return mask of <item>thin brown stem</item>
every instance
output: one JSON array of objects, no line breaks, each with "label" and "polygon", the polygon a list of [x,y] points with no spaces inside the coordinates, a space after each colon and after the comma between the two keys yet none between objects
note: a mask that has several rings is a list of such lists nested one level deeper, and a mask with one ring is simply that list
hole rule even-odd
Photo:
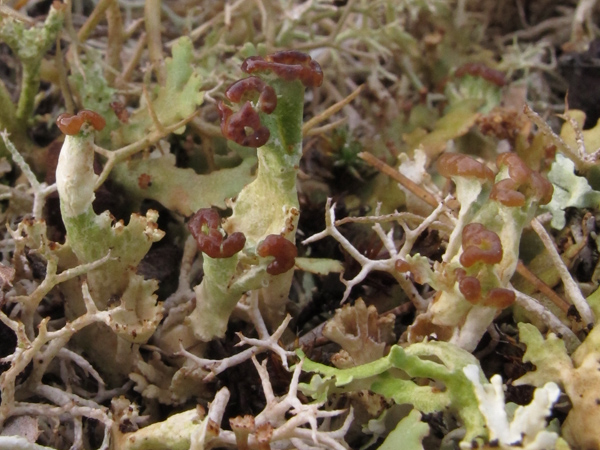
[{"label": "thin brown stem", "polygon": [[331,42],[334,42],[336,36],[340,35],[342,28],[343,28],[348,17],[351,12],[353,7],[356,0],[349,0],[346,5],[338,22],[334,31],[330,36],[332,36]]},{"label": "thin brown stem", "polygon": [[147,43],[147,36],[144,32],[139,38],[132,55],[128,58],[129,62],[127,64],[124,68],[122,74],[118,78],[118,84],[123,84],[128,82],[131,78],[134,71],[138,65],[141,59],[142,55]]},{"label": "thin brown stem", "polygon": [[55,62],[58,74],[59,85],[65,105],[66,112],[70,114],[75,114],[75,103],[73,99],[71,91],[68,84],[67,77],[67,73],[65,64],[63,56],[62,48],[60,44],[60,37],[57,37],[55,58]]},{"label": "thin brown stem", "polygon": [[79,42],[84,42],[89,36],[104,16],[104,14],[114,0],[100,0],[86,21],[80,29],[77,36]]},{"label": "thin brown stem", "polygon": [[106,16],[108,24],[108,32],[107,47],[105,61],[108,67],[112,68],[114,70],[105,70],[105,76],[109,84],[113,85],[116,77],[115,72],[121,70],[121,58],[120,58],[124,43],[123,28],[123,21],[118,2],[113,0],[106,12]]},{"label": "thin brown stem", "polygon": [[128,40],[132,38],[133,36],[144,23],[144,19],[142,18],[138,18],[140,19],[133,20],[130,25],[126,28],[125,29],[123,33],[124,40]]},{"label": "thin brown stem", "polygon": [[340,119],[323,126],[314,128],[308,131],[305,136],[314,136],[324,134],[332,131],[339,128],[343,125],[348,122],[348,117],[344,117]]},{"label": "thin brown stem", "polygon": [[561,257],[554,241],[541,223],[535,218],[530,222],[534,231],[537,233],[548,252],[549,257],[560,276],[564,286],[565,293],[574,305],[584,322],[584,325],[589,326],[595,323],[594,314],[586,300],[583,296],[579,287],[571,275],[567,267]]},{"label": "thin brown stem", "polygon": [[158,80],[161,85],[164,85],[166,80],[161,32],[161,0],[146,0],[144,12],[146,33],[148,37],[148,48],[150,60],[152,63],[156,72]]},{"label": "thin brown stem", "polygon": [[165,129],[163,124],[161,123],[155,110],[151,99],[148,92],[146,85],[143,85],[142,91],[144,99],[145,99],[147,108],[150,116],[155,127],[158,132],[165,135]]},{"label": "thin brown stem", "polygon": [[[198,27],[190,32],[189,37],[193,42],[199,39],[203,35],[210,30],[223,21],[225,17],[224,11],[221,11],[208,20]],[[247,3],[246,0],[239,0],[229,7],[229,14],[232,14],[238,8],[245,3]],[[177,40],[173,40],[167,43],[167,47],[172,47]]]},{"label": "thin brown stem", "polygon": [[409,190],[419,198],[431,206],[435,208],[439,206],[441,199],[439,199],[405,176],[370,153],[362,152],[357,155],[366,162],[383,173],[389,176],[399,183],[405,188]]},{"label": "thin brown stem", "polygon": [[553,289],[547,285],[544,281],[539,278],[525,266],[521,260],[518,261],[516,272],[518,273],[530,283],[539,291],[547,297],[559,308],[565,313],[567,313],[570,307],[569,303],[553,291]]},{"label": "thin brown stem", "polygon": [[302,130],[303,135],[306,136],[311,129],[321,122],[325,121],[330,117],[338,112],[344,107],[354,100],[361,92],[364,85],[361,85],[345,98],[331,106],[324,111],[320,113],[316,116],[312,118],[303,125]]}]

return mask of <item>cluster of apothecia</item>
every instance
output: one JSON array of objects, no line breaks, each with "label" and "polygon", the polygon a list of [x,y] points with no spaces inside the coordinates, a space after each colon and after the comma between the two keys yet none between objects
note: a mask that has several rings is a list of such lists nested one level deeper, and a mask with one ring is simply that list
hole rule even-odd
[{"label": "cluster of apothecia", "polygon": [[[488,198],[508,207],[524,207],[528,199],[533,200],[543,205],[548,203],[552,198],[553,186],[540,174],[532,170],[514,153],[504,153],[498,156],[496,162],[497,168],[508,167],[508,177],[495,183],[493,171],[485,165],[466,155],[446,153],[440,156],[437,162],[437,170],[443,176],[449,178],[458,176],[477,179],[484,183],[494,183]],[[462,267],[469,268],[477,264],[492,265],[501,263],[503,255],[502,243],[497,233],[488,229],[482,223],[471,223],[464,227],[462,233],[462,243],[463,251],[459,259]],[[460,291],[469,303],[505,308],[514,302],[516,296],[512,290],[501,288],[490,288],[482,299],[482,287],[479,279],[466,273],[463,268],[454,270]]]},{"label": "cluster of apothecia", "polygon": [[[256,56],[248,58],[242,63],[242,69],[245,73],[252,74],[262,72],[271,73],[286,81],[299,80],[306,87],[312,87],[321,86],[323,79],[323,75],[320,65],[308,55],[297,51],[283,51],[264,57]],[[266,144],[270,136],[268,128],[261,124],[259,113],[252,105],[250,101],[246,101],[236,113],[222,102],[219,102],[218,106],[221,118],[221,129],[224,136],[240,145],[257,148]],[[251,76],[233,83],[228,89],[225,94],[228,100],[234,103],[239,103],[249,96],[258,94],[258,107],[264,114],[271,114],[277,106],[277,96],[274,89],[257,76]],[[252,133],[247,134],[246,128],[251,128]]]},{"label": "cluster of apothecia", "polygon": [[240,232],[233,233],[225,238],[220,230],[221,220],[219,214],[214,210],[210,208],[204,208],[199,210],[192,216],[188,222],[188,227],[200,250],[211,258],[228,258],[232,256],[243,249],[246,241],[244,234]]}]

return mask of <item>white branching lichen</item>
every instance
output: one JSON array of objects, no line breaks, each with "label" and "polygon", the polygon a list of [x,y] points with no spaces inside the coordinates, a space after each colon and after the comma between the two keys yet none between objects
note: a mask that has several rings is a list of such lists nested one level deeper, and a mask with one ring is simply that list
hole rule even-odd
[{"label": "white branching lichen", "polygon": [[[516,407],[512,415],[512,420],[509,419],[504,400],[504,387],[500,375],[495,375],[490,379],[491,384],[482,384],[480,380],[480,368],[471,364],[463,369],[466,376],[473,384],[476,396],[479,402],[479,408],[485,418],[489,433],[489,442],[501,449],[516,448],[522,448],[530,450],[538,450],[554,448],[558,437],[558,433],[546,430],[547,425],[546,419],[551,413],[553,404],[557,401],[560,394],[560,388],[554,383],[550,382],[535,391],[533,399],[529,405]],[[472,448],[467,443],[460,448]]]},{"label": "white branching lichen", "polygon": [[350,280],[340,277],[346,288],[341,303],[345,302],[348,298],[353,287],[362,282],[371,271],[381,271],[389,273],[396,279],[418,311],[425,311],[429,302],[423,299],[407,276],[396,269],[397,262],[401,261],[409,255],[418,237],[437,220],[446,207],[443,202],[426,218],[421,218],[417,227],[412,230],[400,214],[397,220],[405,231],[405,238],[402,247],[398,250],[392,237],[393,229],[386,234],[378,221],[378,214],[370,218],[374,223],[373,228],[384,244],[390,255],[388,259],[370,259],[357,250],[350,242],[337,228],[335,216],[335,205],[328,199],[326,207],[326,229],[306,239],[301,243],[308,244],[329,236],[333,237],[355,260],[361,264],[361,271]]},{"label": "white branching lichen", "polygon": [[[261,380],[263,392],[266,400],[266,407],[251,420],[245,437],[248,448],[266,448],[273,444],[273,448],[288,449],[299,449],[348,450],[344,439],[352,420],[352,412],[347,413],[342,425],[338,430],[321,429],[318,422],[328,423],[328,419],[345,414],[344,410],[323,410],[323,404],[318,402],[305,404],[298,397],[298,383],[302,368],[302,363],[296,364],[287,394],[281,397],[275,396],[266,365],[266,361],[260,364],[253,355],[252,360]],[[194,450],[219,447],[239,448],[239,432],[220,428],[230,394],[226,387],[218,391],[205,414],[199,409],[191,410],[172,416],[168,419],[133,432],[123,434],[115,427],[115,441],[121,450],[146,450],[158,448],[187,448]],[[121,406],[120,411],[126,411]]]}]

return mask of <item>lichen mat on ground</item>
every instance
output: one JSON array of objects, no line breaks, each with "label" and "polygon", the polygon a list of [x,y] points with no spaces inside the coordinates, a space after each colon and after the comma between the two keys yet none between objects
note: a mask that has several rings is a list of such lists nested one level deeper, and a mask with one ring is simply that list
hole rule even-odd
[{"label": "lichen mat on ground", "polygon": [[4,226],[0,234],[0,450],[323,449],[600,449],[600,263],[600,133],[597,84],[600,5],[596,0],[549,0],[502,2],[479,0],[282,0],[174,1],[85,0],[59,1],[9,0],[0,5],[0,215]]}]

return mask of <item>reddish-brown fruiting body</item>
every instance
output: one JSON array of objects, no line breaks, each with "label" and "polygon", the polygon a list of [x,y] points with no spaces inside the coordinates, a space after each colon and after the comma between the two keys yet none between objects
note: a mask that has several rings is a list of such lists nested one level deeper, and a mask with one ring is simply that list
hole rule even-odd
[{"label": "reddish-brown fruiting body", "polygon": [[402,259],[398,259],[395,263],[395,268],[397,272],[403,273],[407,272],[411,270],[411,267],[409,263]]},{"label": "reddish-brown fruiting body", "polygon": [[320,65],[308,55],[301,52],[300,51],[284,51],[269,55],[264,58],[257,56],[249,57],[243,62],[242,67],[243,71],[250,74],[258,72],[271,72],[284,80],[289,81],[300,80],[305,87],[317,87],[321,85],[323,81],[323,74]]},{"label": "reddish-brown fruiting body", "polygon": [[227,258],[231,257],[243,249],[246,241],[245,235],[241,232],[234,232],[228,236],[223,242],[221,246],[221,251],[220,258]]},{"label": "reddish-brown fruiting body", "polygon": [[454,272],[458,282],[459,290],[463,295],[466,300],[473,304],[479,303],[481,296],[481,285],[479,281],[476,277],[472,276],[467,276],[465,270],[461,268],[457,268]]},{"label": "reddish-brown fruiting body", "polygon": [[269,55],[264,59],[277,63],[291,65],[298,64],[307,65],[312,61],[311,57],[307,54],[296,50],[290,50],[286,51],[282,51],[278,52]]},{"label": "reddish-brown fruiting body", "polygon": [[229,258],[243,249],[246,239],[243,233],[239,232],[233,233],[224,239],[219,229],[220,223],[220,216],[216,211],[210,208],[204,208],[197,211],[190,219],[188,223],[188,228],[196,241],[199,249],[211,258]]},{"label": "reddish-brown fruiting body", "polygon": [[533,192],[537,199],[539,197],[539,204],[544,205],[548,204],[552,199],[554,189],[552,184],[539,173],[534,171],[533,171],[529,180],[528,186]]},{"label": "reddish-brown fruiting body", "polygon": [[479,302],[481,294],[481,285],[479,281],[476,277],[470,276],[464,276],[459,282],[459,289],[467,301],[473,304],[477,304]]},{"label": "reddish-brown fruiting body", "polygon": [[258,77],[253,76],[238,81],[232,84],[227,90],[225,94],[229,100],[235,103],[241,102],[246,94],[256,92],[259,94],[259,106],[262,112],[269,114],[273,112],[277,105],[277,97],[274,89]]},{"label": "reddish-brown fruiting body", "polygon": [[459,259],[461,264],[465,267],[470,267],[476,263],[481,262],[485,264],[494,264],[498,263],[502,260],[503,252],[502,245],[499,236],[494,232],[487,229],[484,225],[477,223],[472,223],[465,226],[462,233],[462,242],[463,252]]},{"label": "reddish-brown fruiting body", "polygon": [[438,159],[436,165],[438,172],[441,175],[447,178],[454,176],[473,177],[480,179],[493,181],[494,177],[494,174],[491,169],[472,158],[466,155],[450,153],[443,153]]},{"label": "reddish-brown fruiting body", "polygon": [[510,152],[504,152],[497,156],[496,163],[497,167],[506,166],[508,167],[509,175],[514,181],[520,185],[526,183],[530,174],[532,171],[524,162],[519,156],[514,153]]},{"label": "reddish-brown fruiting body", "polygon": [[188,223],[188,227],[192,232],[192,234],[201,232],[203,227],[205,226],[211,229],[217,229],[221,222],[219,214],[214,210],[210,208],[202,208],[197,211],[190,219]]},{"label": "reddish-brown fruiting body", "polygon": [[[269,129],[261,124],[259,115],[252,107],[251,102],[246,102],[238,112],[234,112],[222,102],[219,102],[218,106],[221,118],[221,129],[224,136],[240,145],[250,147],[257,148],[263,146],[268,141],[270,134]],[[254,132],[250,134],[246,133],[246,128],[251,128]]]},{"label": "reddish-brown fruiting body", "polygon": [[85,120],[83,121],[90,123],[96,131],[101,131],[106,127],[106,122],[104,118],[99,114],[93,111],[89,110],[82,110],[77,114]]},{"label": "reddish-brown fruiting body", "polygon": [[508,178],[497,182],[492,188],[489,198],[499,202],[506,206],[513,207],[520,207],[525,205],[526,199],[525,195],[517,191],[518,184],[512,179]]},{"label": "reddish-brown fruiting body", "polygon": [[80,131],[83,121],[81,117],[67,113],[62,113],[64,114],[59,115],[56,121],[57,125],[63,134],[68,135],[76,135]]},{"label": "reddish-brown fruiting body", "polygon": [[482,288],[479,279],[473,276],[467,276],[464,269],[458,268],[454,271],[460,291],[468,302],[474,305],[480,304],[480,305],[503,309],[514,303],[516,297],[514,291],[503,288],[493,288],[489,290],[482,302]]},{"label": "reddish-brown fruiting body", "polygon": [[[277,108],[277,96],[275,90],[258,77],[252,76],[233,83],[227,90],[225,94],[230,101],[236,103],[245,102],[239,111],[234,113],[229,107],[220,102],[218,106],[221,120],[221,129],[224,136],[240,145],[257,148],[267,143],[270,136],[269,130],[261,124],[259,114],[246,99],[251,93],[259,93],[258,106],[263,113],[270,114]],[[264,72],[271,72],[286,81],[300,80],[304,86],[321,86],[323,79],[322,71],[318,63],[305,54],[297,51],[284,51],[263,57],[257,56],[247,58],[242,65],[242,70],[247,73]],[[254,131],[248,135],[246,131],[248,127]]]},{"label": "reddish-brown fruiting body", "polygon": [[516,298],[514,291],[508,289],[502,288],[492,288],[488,293],[483,303],[484,306],[490,306],[498,308],[503,309],[513,304]]},{"label": "reddish-brown fruiting body", "polygon": [[466,75],[470,75],[476,77],[480,77],[500,87],[504,86],[506,83],[506,79],[504,73],[488,67],[482,63],[470,62],[463,65],[456,70],[455,75],[457,77],[462,77]]},{"label": "reddish-brown fruiting body", "polygon": [[[538,173],[530,169],[516,153],[501,153],[497,158],[496,163],[497,167],[507,166],[510,179],[512,183],[506,180],[503,180],[497,183],[498,187],[494,186],[490,198],[498,201],[506,206],[523,206],[527,197],[533,198],[543,205],[549,203],[552,197],[553,192],[553,188],[552,184]],[[508,191],[518,191],[524,199],[521,204],[518,200],[519,196]]]},{"label": "reddish-brown fruiting body", "polygon": [[267,266],[266,272],[271,275],[278,275],[286,272],[294,267],[295,261],[297,254],[297,249],[295,245],[280,235],[269,235],[257,246],[257,254],[262,257],[272,256],[276,259]]},{"label": "reddish-brown fruiting body", "polygon": [[58,116],[56,120],[57,125],[61,131],[66,135],[75,135],[79,133],[83,124],[87,122],[93,126],[95,130],[100,131],[105,127],[106,123],[105,119],[99,114],[90,110],[83,110],[74,115],[64,113]]}]

